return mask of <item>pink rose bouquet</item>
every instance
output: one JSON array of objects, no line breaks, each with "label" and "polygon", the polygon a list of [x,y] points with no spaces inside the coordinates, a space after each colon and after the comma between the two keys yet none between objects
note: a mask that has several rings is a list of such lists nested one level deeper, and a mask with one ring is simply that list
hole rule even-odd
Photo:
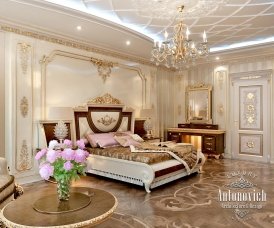
[{"label": "pink rose bouquet", "polygon": [[66,139],[62,144],[58,143],[56,140],[52,140],[49,144],[48,148],[43,149],[36,154],[35,159],[40,161],[39,172],[42,178],[48,180],[52,175],[57,182],[67,182],[79,178],[79,175],[85,175],[84,171],[86,166],[86,161],[89,154],[85,149],[85,144],[83,139],[77,141],[75,148],[70,140]]}]

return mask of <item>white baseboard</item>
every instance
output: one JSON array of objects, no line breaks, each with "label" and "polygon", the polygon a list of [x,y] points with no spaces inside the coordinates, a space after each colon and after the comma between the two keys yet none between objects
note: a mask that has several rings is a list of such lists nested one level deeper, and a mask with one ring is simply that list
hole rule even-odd
[{"label": "white baseboard", "polygon": [[34,182],[43,180],[39,174],[34,175],[22,177],[16,177],[15,175],[15,179],[16,183],[21,184],[25,184]]}]

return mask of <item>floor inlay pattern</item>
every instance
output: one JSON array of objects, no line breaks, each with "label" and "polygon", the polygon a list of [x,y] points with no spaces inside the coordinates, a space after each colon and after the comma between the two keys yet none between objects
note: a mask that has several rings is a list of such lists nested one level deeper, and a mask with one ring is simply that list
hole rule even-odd
[{"label": "floor inlay pattern", "polygon": [[[96,176],[90,176],[82,177],[80,181],[73,183],[73,186],[84,186],[102,189],[111,192],[118,200],[118,208],[111,218],[96,227],[101,228],[130,228],[132,227],[141,228],[145,227],[150,228],[219,228],[240,228],[244,227],[253,228],[269,228],[274,227],[274,165],[226,159],[217,160],[213,159],[208,159],[203,169],[203,173],[190,176],[156,188],[149,194],[145,192],[144,188],[137,186],[109,179]],[[219,197],[219,191],[228,189],[235,180],[237,185],[240,180],[240,192],[263,190],[266,194],[266,202],[253,202],[253,204],[261,205],[261,208],[253,208],[249,205],[248,208],[227,208],[223,207]],[[54,188],[54,184],[42,181],[24,186],[25,193],[50,185]],[[240,207],[243,203],[237,201]],[[245,185],[250,182],[254,185]]]}]

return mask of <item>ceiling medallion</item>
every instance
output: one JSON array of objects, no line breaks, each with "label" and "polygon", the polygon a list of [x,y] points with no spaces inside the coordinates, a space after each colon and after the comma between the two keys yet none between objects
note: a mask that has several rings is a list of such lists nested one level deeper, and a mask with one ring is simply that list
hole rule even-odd
[{"label": "ceiling medallion", "polygon": [[[165,64],[166,67],[173,67],[177,69],[181,69],[190,64],[194,64],[196,59],[207,56],[209,53],[207,38],[205,30],[203,34],[203,39],[201,43],[195,44],[195,42],[190,39],[190,32],[188,28],[184,23],[181,16],[181,20],[174,27],[174,33],[172,38],[168,38],[168,34],[169,33],[165,32],[165,40],[162,42],[154,42],[154,46],[151,52],[152,56],[151,61],[156,63],[157,66],[161,63]],[[184,7],[183,5],[178,8],[179,14],[183,13]]]},{"label": "ceiling medallion", "polygon": [[132,0],[133,7],[137,10],[137,14],[143,17],[153,18],[168,19],[175,19],[176,10],[180,5],[184,5],[185,9],[181,16],[186,17],[200,17],[204,15],[208,15],[212,13],[221,6],[225,4],[228,0],[148,0]]}]

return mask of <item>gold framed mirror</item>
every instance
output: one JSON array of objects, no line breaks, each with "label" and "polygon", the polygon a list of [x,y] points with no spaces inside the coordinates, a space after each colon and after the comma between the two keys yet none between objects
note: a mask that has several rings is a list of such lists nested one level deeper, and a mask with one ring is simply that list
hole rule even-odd
[{"label": "gold framed mirror", "polygon": [[212,110],[211,112],[212,106],[212,86],[201,83],[202,84],[195,85],[191,85],[186,88],[186,122],[189,123],[205,123],[212,124]]}]

